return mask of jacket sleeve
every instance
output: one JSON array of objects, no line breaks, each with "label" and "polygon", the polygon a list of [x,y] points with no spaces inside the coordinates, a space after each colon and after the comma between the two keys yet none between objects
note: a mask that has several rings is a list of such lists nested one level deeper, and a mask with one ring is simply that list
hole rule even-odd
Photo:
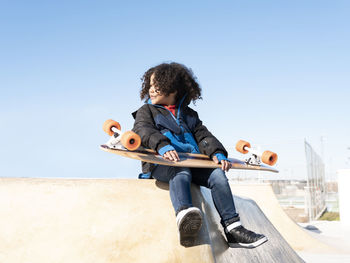
[{"label": "jacket sleeve", "polygon": [[141,137],[142,145],[143,147],[151,149],[156,151],[159,153],[160,149],[169,145],[170,145],[170,140],[159,131],[155,125],[151,111],[146,103],[145,105],[141,107],[138,111],[132,114],[135,119],[134,126],[132,130],[136,133]]},{"label": "jacket sleeve", "polygon": [[196,120],[195,125],[193,130],[193,134],[198,144],[201,153],[205,154],[212,158],[214,154],[221,153],[225,155],[227,158],[228,154],[226,150],[219,140],[204,126],[202,122],[199,118],[197,112],[193,111]]}]

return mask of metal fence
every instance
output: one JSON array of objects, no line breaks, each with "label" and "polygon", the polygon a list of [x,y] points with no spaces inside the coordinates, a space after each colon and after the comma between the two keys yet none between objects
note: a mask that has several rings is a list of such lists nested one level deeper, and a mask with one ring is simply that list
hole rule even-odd
[{"label": "metal fence", "polygon": [[305,196],[306,200],[305,201],[306,205],[305,212],[308,214],[310,222],[312,220],[318,219],[326,209],[326,199],[325,170],[325,166],[322,159],[313,149],[310,144],[305,141],[305,149],[307,168],[307,174],[308,176],[307,185],[305,188],[306,195]]}]

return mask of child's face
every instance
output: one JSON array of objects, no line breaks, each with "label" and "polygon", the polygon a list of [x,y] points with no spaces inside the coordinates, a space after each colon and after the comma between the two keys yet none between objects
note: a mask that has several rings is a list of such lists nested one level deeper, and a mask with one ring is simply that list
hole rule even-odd
[{"label": "child's face", "polygon": [[160,93],[158,88],[154,85],[154,74],[153,74],[150,79],[150,85],[149,94],[152,104],[175,105],[173,104],[176,104],[176,93],[178,92],[171,93],[167,96]]}]

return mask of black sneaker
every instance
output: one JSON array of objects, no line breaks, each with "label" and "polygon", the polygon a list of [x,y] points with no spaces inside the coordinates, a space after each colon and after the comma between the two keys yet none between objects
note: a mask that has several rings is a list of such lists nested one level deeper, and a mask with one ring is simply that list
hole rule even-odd
[{"label": "black sneaker", "polygon": [[225,228],[225,232],[229,247],[239,247],[250,248],[254,248],[262,244],[268,240],[265,236],[261,234],[257,234],[244,228],[241,224],[240,221],[239,221],[230,225]]},{"label": "black sneaker", "polygon": [[180,244],[184,246],[192,246],[194,243],[196,237],[202,225],[202,217],[201,212],[198,208],[194,207],[191,207],[186,209],[182,210],[177,214],[176,219],[180,237]]}]

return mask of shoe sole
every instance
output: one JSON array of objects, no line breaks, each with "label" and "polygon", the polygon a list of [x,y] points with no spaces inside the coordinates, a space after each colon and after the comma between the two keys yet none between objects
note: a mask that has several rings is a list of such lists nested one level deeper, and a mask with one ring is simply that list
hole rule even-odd
[{"label": "shoe sole", "polygon": [[262,237],[262,238],[252,243],[228,243],[229,247],[234,248],[255,248],[259,246],[268,241],[267,237]]},{"label": "shoe sole", "polygon": [[179,230],[180,240],[180,244],[184,246],[191,246],[194,244],[196,236],[197,236],[200,229],[202,225],[202,217],[200,211],[196,210],[187,213],[182,219],[179,223],[179,227],[178,225]]}]

